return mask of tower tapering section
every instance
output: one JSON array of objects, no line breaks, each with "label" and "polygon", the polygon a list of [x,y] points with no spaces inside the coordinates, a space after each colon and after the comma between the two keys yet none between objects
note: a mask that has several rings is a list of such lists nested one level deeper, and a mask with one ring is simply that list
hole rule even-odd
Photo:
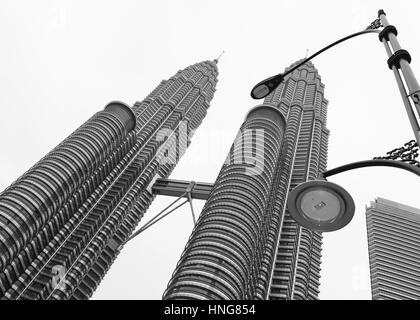
[{"label": "tower tapering section", "polygon": [[216,60],[198,63],[181,70],[168,80],[162,82],[148,97],[131,108],[119,102],[112,102],[90,119],[0,194],[0,298],[9,299],[85,299],[90,297],[117,256],[122,245],[135,229],[154,197],[151,191],[151,186],[157,177],[167,178],[189,144],[189,139],[204,118],[215,91],[218,73]]},{"label": "tower tapering section", "polygon": [[[286,209],[286,202],[290,190],[305,181],[317,178],[326,168],[329,131],[326,127],[327,101],[324,97],[324,86],[314,66],[309,62],[295,70],[277,89],[266,98],[263,105],[251,110],[231,150],[231,160],[223,165],[215,184],[164,294],[164,299],[317,299],[319,283],[322,235],[302,228],[291,219]],[[247,136],[264,137],[243,145]],[[257,172],[246,170],[258,164],[262,169]],[[254,158],[249,155],[259,155],[258,150],[263,150],[263,157]],[[248,128],[262,133],[245,134]]]},{"label": "tower tapering section", "polygon": [[[260,285],[264,290],[259,298],[280,299],[317,299],[319,291],[320,266],[322,237],[320,233],[313,232],[301,227],[290,218],[286,206],[287,197],[290,190],[305,181],[317,179],[322,172],[326,170],[329,131],[326,127],[328,101],[324,97],[324,86],[318,73],[312,63],[308,62],[296,70],[271,94],[265,100],[265,104],[270,104],[279,109],[287,120],[286,133],[286,143],[284,147],[282,162],[278,165],[279,169],[277,183],[273,188],[272,196],[269,202],[271,206],[270,213],[274,219],[271,225],[270,235],[275,235],[275,246],[268,245],[264,253],[267,264],[261,274]],[[265,275],[269,272],[269,278]]]}]

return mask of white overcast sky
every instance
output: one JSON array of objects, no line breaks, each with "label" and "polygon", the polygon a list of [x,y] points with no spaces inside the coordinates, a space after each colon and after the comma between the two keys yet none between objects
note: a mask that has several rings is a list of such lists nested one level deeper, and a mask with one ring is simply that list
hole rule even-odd
[{"label": "white overcast sky", "polygon": [[[307,48],[311,53],[347,34],[363,29],[376,18],[378,9],[384,8],[391,23],[398,27],[400,44],[413,56],[412,67],[419,77],[420,44],[418,40],[419,1],[297,1],[217,1],[105,1],[55,0],[21,1],[1,0],[0,8],[0,190],[4,189],[33,164],[111,100],[120,100],[130,104],[142,99],[163,79],[167,79],[179,70],[193,63],[217,57],[222,50],[226,51],[219,64],[219,82],[207,116],[197,131],[187,152],[173,172],[171,178],[213,182],[247,111],[258,103],[250,98],[249,91],[255,83],[282,70],[291,63],[305,56]],[[325,96],[329,101],[328,126],[330,134],[328,169],[353,161],[372,159],[414,138],[392,73],[387,66],[385,49],[373,33],[349,41],[313,59],[325,85]],[[378,196],[420,208],[419,180],[415,175],[393,168],[368,168],[342,174],[328,179],[341,185],[350,192],[356,204],[355,219],[344,229],[324,236],[320,299],[370,299],[370,286],[365,219],[365,205]],[[189,209],[186,205],[126,245],[94,295],[93,299],[160,299],[190,234],[193,223]],[[141,225],[174,200],[160,195],[148,210]],[[194,206],[198,213],[204,203],[195,199]]]}]

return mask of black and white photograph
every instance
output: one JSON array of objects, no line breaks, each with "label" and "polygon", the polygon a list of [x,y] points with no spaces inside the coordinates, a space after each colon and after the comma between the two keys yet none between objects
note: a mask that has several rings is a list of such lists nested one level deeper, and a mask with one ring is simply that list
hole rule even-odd
[{"label": "black and white photograph", "polygon": [[147,306],[165,319],[256,317],[264,307],[279,305],[275,300],[326,300],[420,300],[420,198],[417,193],[420,186],[420,62],[419,21],[420,3],[416,1],[311,0],[118,0],[0,0],[0,300],[152,300],[161,302]]}]

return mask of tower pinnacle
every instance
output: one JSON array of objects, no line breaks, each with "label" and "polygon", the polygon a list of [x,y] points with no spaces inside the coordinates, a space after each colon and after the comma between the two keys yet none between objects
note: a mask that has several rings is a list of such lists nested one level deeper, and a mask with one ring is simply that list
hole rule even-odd
[{"label": "tower pinnacle", "polygon": [[213,61],[217,64],[220,58],[224,53],[226,51],[223,50],[221,54],[215,59]]}]

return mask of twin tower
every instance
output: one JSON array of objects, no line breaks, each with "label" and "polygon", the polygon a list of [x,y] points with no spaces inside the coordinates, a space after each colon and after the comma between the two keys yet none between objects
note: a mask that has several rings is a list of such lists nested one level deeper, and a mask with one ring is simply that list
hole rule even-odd
[{"label": "twin tower", "polygon": [[[142,218],[155,196],[152,187],[157,178],[167,178],[188,146],[190,137],[203,120],[215,91],[218,73],[217,60],[198,63],[179,71],[167,81],[163,81],[141,102],[137,102],[131,107],[117,101],[110,103],[81,126],[0,194],[0,299],[89,299]],[[296,70],[260,105],[249,111],[223,165],[164,294],[163,299],[318,299],[322,235],[302,228],[290,218],[285,205],[289,191],[302,182],[317,178],[326,168],[329,131],[326,127],[327,101],[323,96],[324,88],[317,71],[310,62]]]}]

